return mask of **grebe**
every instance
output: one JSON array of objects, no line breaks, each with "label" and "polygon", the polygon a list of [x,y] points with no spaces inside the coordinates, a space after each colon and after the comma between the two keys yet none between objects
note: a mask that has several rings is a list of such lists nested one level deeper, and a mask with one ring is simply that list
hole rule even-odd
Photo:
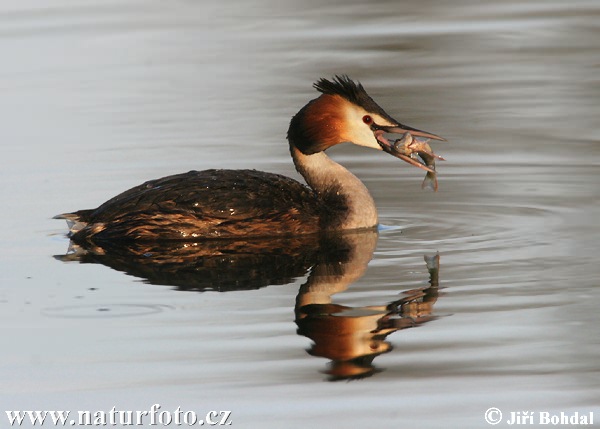
[{"label": "grebe", "polygon": [[378,224],[377,211],[373,199],[364,184],[350,172],[324,154],[327,148],[345,142],[381,150],[431,172],[431,168],[415,160],[384,137],[384,133],[409,134],[437,140],[445,140],[439,136],[403,125],[387,114],[367,93],[362,85],[343,75],[330,80],[321,79],[312,86],[322,94],[304,106],[291,120],[287,135],[291,155],[297,171],[304,177],[309,187],[285,176],[253,170],[215,170],[193,171],[149,181],[120,194],[96,208],[57,215],[56,219],[66,219],[70,227],[69,237],[75,242],[114,240],[196,240],[202,238],[226,238],[308,234],[327,231],[373,228]]}]

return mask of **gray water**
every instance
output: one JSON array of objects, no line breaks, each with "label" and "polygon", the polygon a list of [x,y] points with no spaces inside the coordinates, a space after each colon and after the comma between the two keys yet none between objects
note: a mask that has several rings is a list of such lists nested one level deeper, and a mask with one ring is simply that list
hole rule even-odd
[{"label": "gray water", "polygon": [[[231,410],[232,427],[488,427],[483,413],[493,406],[502,411],[504,428],[511,411],[531,411],[537,427],[540,412],[594,414],[596,424],[600,423],[599,250],[600,80],[600,3],[593,1],[330,2],[258,2],[58,1],[43,4],[27,0],[0,5],[2,184],[0,298],[0,399],[6,410],[149,410],[152,405],[204,414],[210,410]],[[334,277],[320,277],[312,262],[256,289],[222,292],[193,290],[115,269],[101,263],[62,262],[69,246],[64,222],[51,219],[56,213],[94,207],[121,191],[150,179],[193,169],[252,168],[295,176],[284,137],[291,115],[316,95],[311,82],[342,73],[360,80],[381,106],[402,122],[448,138],[434,149],[448,160],[438,164],[440,188],[437,194],[421,190],[422,172],[381,153],[358,147],[334,147],[330,155],[360,177],[375,196],[382,226],[378,237],[359,237]],[[368,347],[380,347],[360,380],[330,382],[336,354],[340,321],[366,324],[354,331]],[[302,334],[302,300],[312,301],[323,314],[308,335]],[[403,299],[421,310],[386,313],[385,306]],[[390,317],[397,325],[375,340],[370,337]],[[424,257],[439,254],[439,269],[428,270]],[[322,295],[312,293],[312,284],[324,285]],[[319,355],[314,350],[320,340],[328,351]],[[332,304],[341,311],[325,315]],[[3,412],[0,427],[9,425]],[[317,327],[323,320],[334,328]]]}]

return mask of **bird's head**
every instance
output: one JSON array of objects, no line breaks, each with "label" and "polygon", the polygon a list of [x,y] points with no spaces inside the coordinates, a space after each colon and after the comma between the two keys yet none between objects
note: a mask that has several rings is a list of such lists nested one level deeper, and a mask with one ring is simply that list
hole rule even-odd
[{"label": "bird's head", "polygon": [[396,134],[402,134],[409,132],[413,136],[444,141],[442,137],[404,125],[394,119],[383,110],[367,93],[361,84],[353,81],[348,76],[342,75],[331,80],[321,79],[314,84],[315,89],[322,93],[319,97],[311,101],[292,118],[288,132],[288,141],[304,154],[308,155],[323,151],[332,146],[347,142],[384,151],[419,167],[413,160],[400,151],[385,137],[385,133]]}]

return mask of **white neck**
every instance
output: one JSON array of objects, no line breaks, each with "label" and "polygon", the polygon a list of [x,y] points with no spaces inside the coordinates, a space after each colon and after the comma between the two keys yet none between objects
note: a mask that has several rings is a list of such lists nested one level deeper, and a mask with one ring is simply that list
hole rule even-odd
[{"label": "white neck", "polygon": [[309,155],[304,154],[291,143],[290,150],[297,171],[301,174],[312,189],[322,196],[333,191],[344,197],[348,208],[346,218],[342,222],[341,229],[349,229],[370,228],[376,226],[378,222],[377,210],[373,199],[365,185],[354,175],[345,168],[331,159],[323,152],[319,152]]},{"label": "white neck", "polygon": [[371,230],[344,234],[340,242],[349,251],[346,255],[346,260],[332,263],[324,261],[314,266],[306,283],[302,286],[296,299],[296,309],[309,304],[326,304],[332,302],[332,295],[345,291],[351,285],[363,276],[367,270],[368,264],[373,257],[373,253],[376,247],[378,236],[377,231]]}]

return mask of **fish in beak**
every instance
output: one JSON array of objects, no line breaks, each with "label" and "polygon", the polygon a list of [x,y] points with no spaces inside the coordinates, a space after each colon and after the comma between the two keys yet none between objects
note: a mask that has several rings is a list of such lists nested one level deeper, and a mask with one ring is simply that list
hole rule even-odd
[{"label": "fish in beak", "polygon": [[[412,165],[427,171],[427,174],[422,186],[424,188],[430,188],[437,192],[437,179],[435,169],[435,159],[444,160],[444,158],[434,153],[428,143],[431,140],[447,141],[446,139],[434,134],[400,124],[393,126],[384,126],[373,124],[371,128],[382,150]],[[392,143],[385,136],[386,133],[393,134],[402,134],[401,138],[397,139]]]}]

